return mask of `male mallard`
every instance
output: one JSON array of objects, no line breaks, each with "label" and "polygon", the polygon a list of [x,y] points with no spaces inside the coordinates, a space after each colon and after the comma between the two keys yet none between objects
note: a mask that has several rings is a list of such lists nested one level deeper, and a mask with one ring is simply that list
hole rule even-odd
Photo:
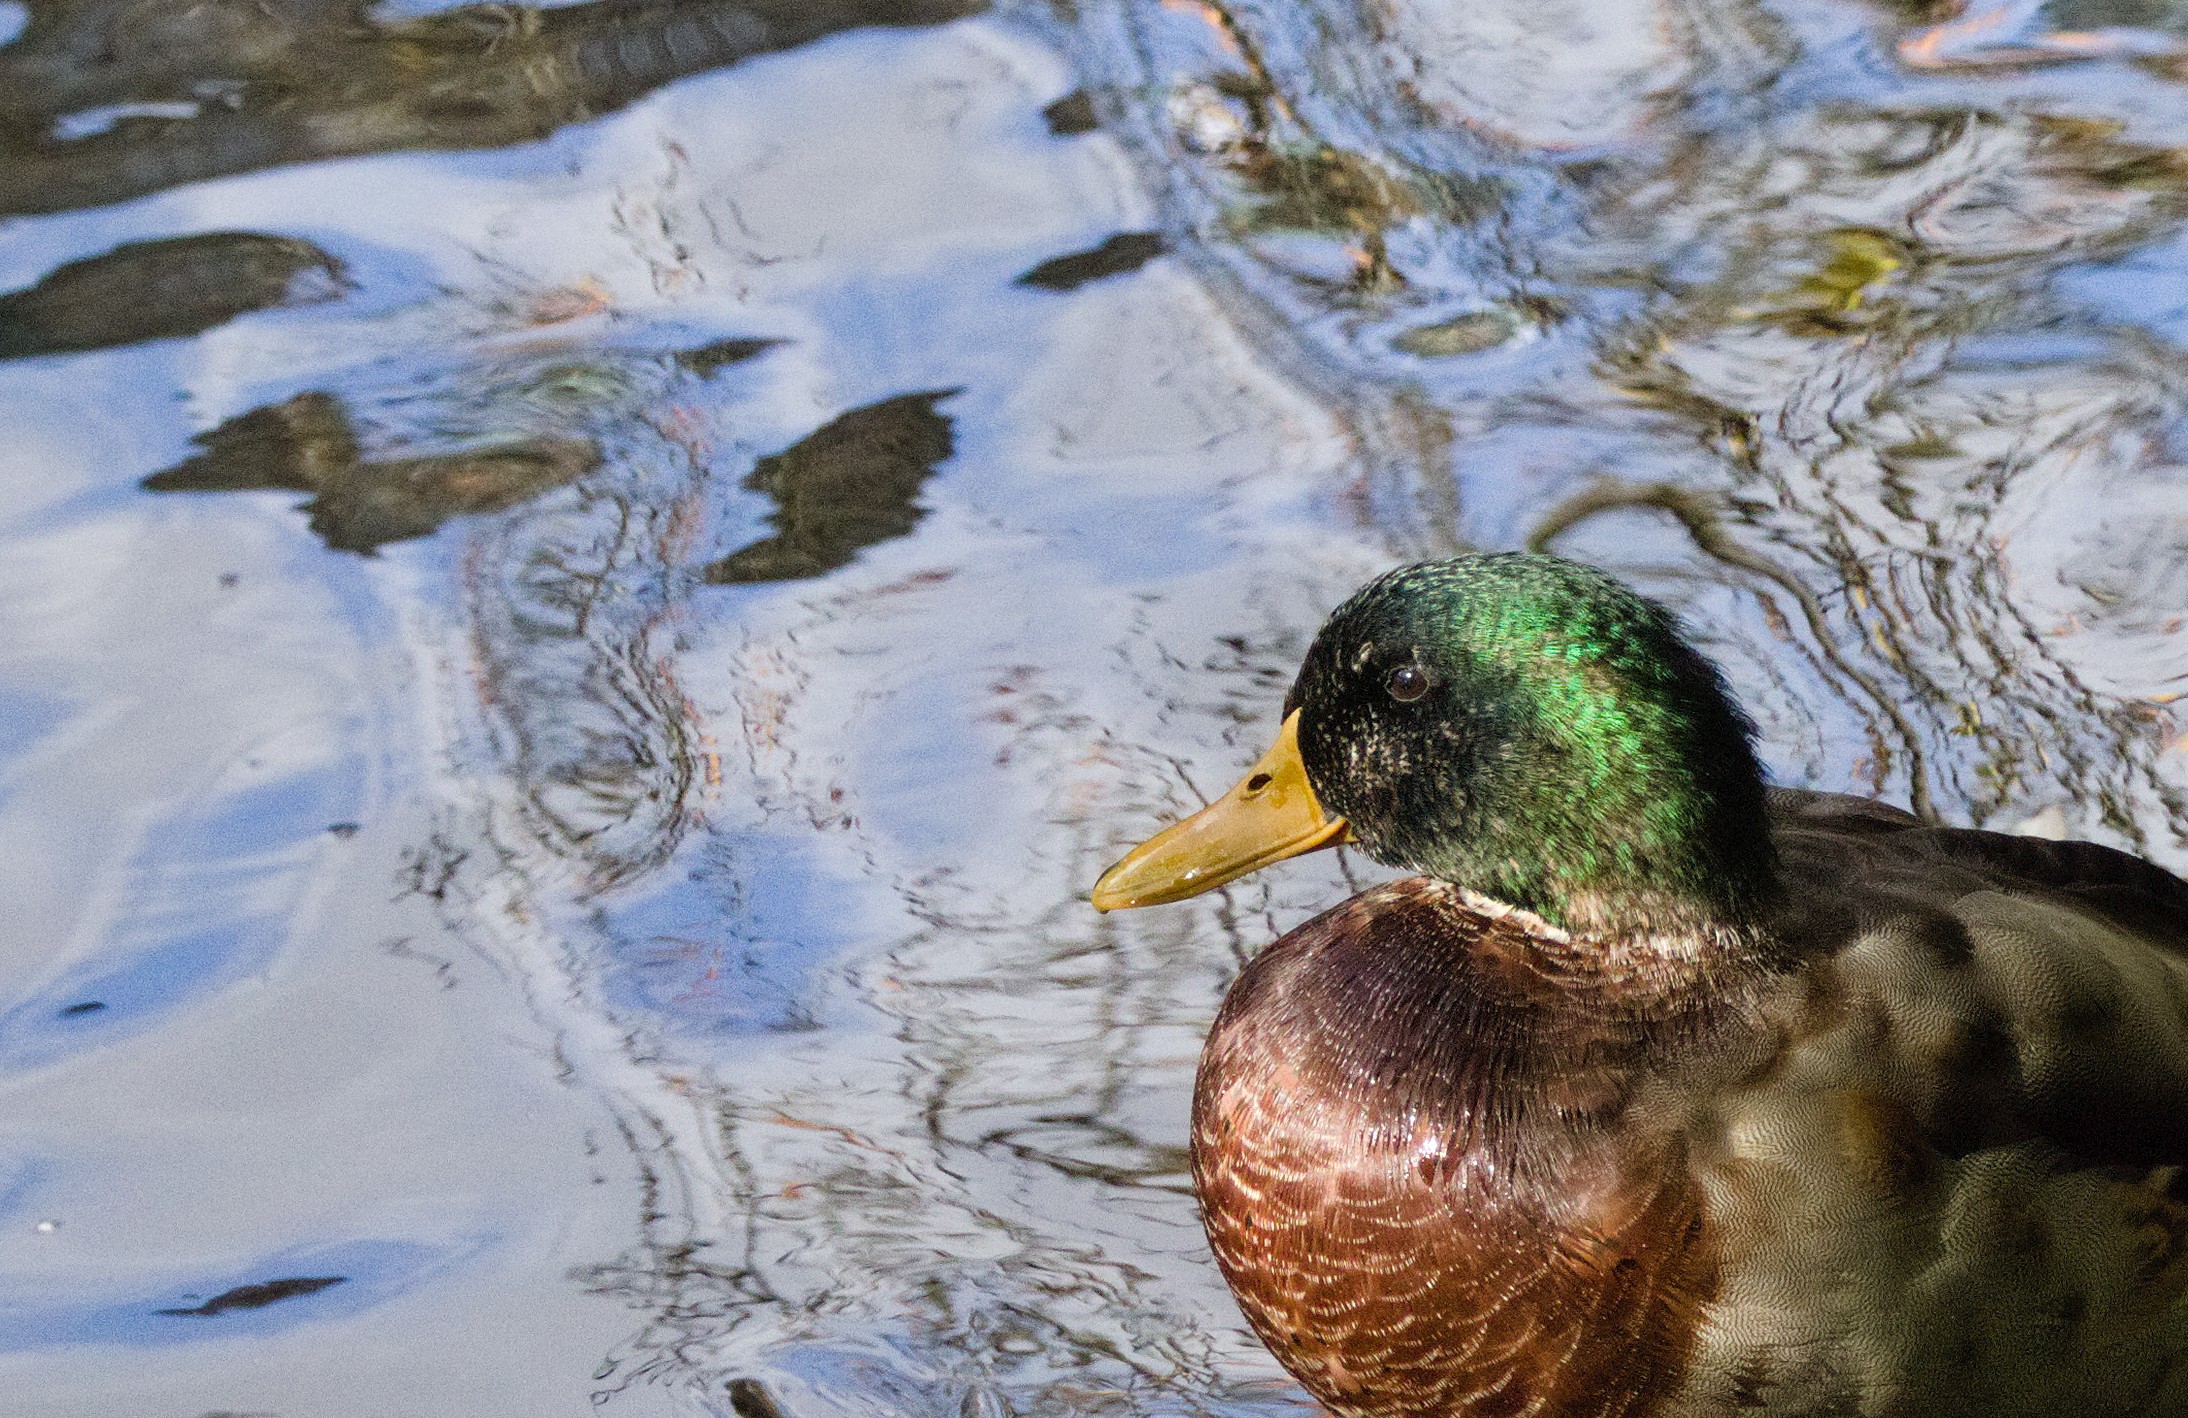
[{"label": "male mallard", "polygon": [[1402,568],[1361,589],[1321,629],[1287,701],[1276,746],[1222,800],[1135,849],[1095,889],[1102,910],[1180,899],[1341,837],[1414,876],[1371,889],[1291,932],[1248,965],[1224,1002],[1201,1061],[1191,1128],[1195,1179],[1215,1256],[1256,1332],[1319,1401],[1345,1418],[1516,1415],[2188,1415],[2188,1107],[2188,882],[2103,846],[1936,827],[1866,799],[1765,789],[1745,717],[1667,612],[1602,574],[1551,557],[1495,554]]}]

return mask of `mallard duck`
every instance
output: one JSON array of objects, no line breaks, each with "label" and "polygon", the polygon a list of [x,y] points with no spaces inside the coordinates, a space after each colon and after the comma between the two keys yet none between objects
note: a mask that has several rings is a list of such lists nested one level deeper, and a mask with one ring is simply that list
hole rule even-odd
[{"label": "mallard duck", "polygon": [[1288,696],[1275,746],[1222,799],[1139,846],[1101,878],[1092,901],[1104,910],[1179,900],[1286,857],[1341,841],[1412,875],[1365,891],[1286,935],[1246,966],[1222,1005],[1199,1065],[1190,1135],[1194,1176],[1211,1248],[1248,1321],[1315,1399],[1342,1418],[1656,1418],[1660,1415],[2188,1415],[2188,887],[2148,861],[2102,846],[1939,827],[1864,798],[1765,788],[1749,721],[1668,612],[1604,574],[1548,556],[1485,554],[1397,569],[1347,599],[1320,631]]}]

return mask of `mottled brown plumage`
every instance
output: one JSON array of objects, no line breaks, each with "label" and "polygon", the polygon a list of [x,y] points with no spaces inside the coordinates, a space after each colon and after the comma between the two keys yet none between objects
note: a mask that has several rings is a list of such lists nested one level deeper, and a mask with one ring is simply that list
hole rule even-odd
[{"label": "mottled brown plumage", "polygon": [[1721,1413],[2188,1414],[2188,1217],[2160,1164],[2188,1161],[2188,960],[2179,951],[2188,885],[2109,849],[1938,829],[1861,799],[1783,792],[1772,797],[1786,903],[1750,946],[1696,955],[1607,952],[1426,877],[1376,887],[1299,928],[1252,961],[1224,1003],[1203,1058],[1194,1106],[1194,1170],[1213,1249],[1255,1330],[1316,1398],[1338,1415],[1651,1415]]},{"label": "mottled brown plumage", "polygon": [[[1338,1414],[1558,1413],[1637,1414],[1676,1388],[1688,1365],[1701,1308],[1716,1292],[1717,1261],[1702,1225],[1702,1200],[1675,1135],[1612,1135],[1665,1040],[1709,1032],[1691,1013],[1608,1009],[1591,970],[1517,921],[1481,915],[1443,884],[1417,877],[1368,892],[1295,931],[1251,964],[1227,999],[1203,1057],[1194,1110],[1194,1171],[1210,1240],[1243,1309],[1271,1350]],[[1529,955],[1559,955],[1534,974]]]}]

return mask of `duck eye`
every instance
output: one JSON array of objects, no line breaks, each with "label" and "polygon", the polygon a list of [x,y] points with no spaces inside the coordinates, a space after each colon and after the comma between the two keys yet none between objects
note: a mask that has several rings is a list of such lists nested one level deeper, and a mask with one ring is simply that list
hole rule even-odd
[{"label": "duck eye", "polygon": [[1392,670],[1386,682],[1387,691],[1397,701],[1410,703],[1423,697],[1430,689],[1430,679],[1425,671],[1413,664],[1404,664]]}]

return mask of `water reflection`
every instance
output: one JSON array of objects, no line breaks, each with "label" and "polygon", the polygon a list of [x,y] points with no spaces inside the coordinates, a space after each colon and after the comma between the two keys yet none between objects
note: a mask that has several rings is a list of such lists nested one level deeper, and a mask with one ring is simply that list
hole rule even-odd
[{"label": "water reflection", "polygon": [[[2175,77],[2176,9],[2136,3],[1984,7],[1506,0],[1484,5],[1025,0],[975,23],[847,37],[670,89],[505,168],[421,158],[390,190],[478,202],[414,244],[433,281],[322,306],[272,355],[206,335],[196,454],[144,480],[152,490],[297,490],[329,546],[362,551],[456,526],[370,561],[312,555],[397,603],[428,695],[432,815],[378,890],[430,902],[493,968],[431,940],[382,947],[449,980],[499,975],[552,1027],[538,1064],[611,1114],[591,1156],[631,1158],[638,1194],[600,1190],[621,1234],[549,1281],[628,1305],[627,1333],[593,1380],[612,1410],[663,1392],[713,1413],[1294,1413],[1299,1399],[1235,1316],[1201,1244],[1181,1160],[1191,1063],[1216,998],[1246,952],[1359,883],[1340,853],[1147,919],[1097,920],[1081,897],[1114,852],[1251,758],[1315,624],[1348,587],[1400,555],[1535,541],[1608,565],[1683,605],[1726,660],[1789,782],[1868,785],[1936,816],[2110,837],[2180,861],[2187,756],[2174,715],[2188,568],[2182,489],[2188,102]],[[337,153],[510,144],[618,108],[670,78],[861,24],[925,24],[968,6],[601,4],[546,10],[477,5],[403,21],[361,5],[43,6],[0,62],[0,205],[40,211]],[[252,875],[226,913],[256,932],[186,931],[159,894],[158,939],[192,946],[154,989],[137,936],[18,999],[12,1060],[46,1065],[269,966],[276,902]],[[35,324],[55,352],[189,333],[296,295],[255,246],[154,301],[58,301]],[[200,1290],[353,1277],[264,1308],[265,1331],[342,1321],[438,1267],[264,1246]],[[259,197],[292,229],[386,235],[380,190],[328,211],[319,185]],[[286,812],[310,832],[359,810],[329,788]],[[247,517],[249,499],[164,500],[159,515]],[[89,1334],[108,1308],[65,1308],[52,1333]],[[181,458],[182,428],[126,476]],[[259,1324],[248,1308],[159,1325]],[[180,1284],[129,1304],[185,1308]]]},{"label": "water reflection", "polygon": [[[1657,6],[1638,50],[1629,16],[1575,49],[1595,6],[1427,13],[1114,3],[1044,24],[1102,96],[1059,122],[1052,88],[985,132],[1072,134],[1095,110],[1113,118],[1164,209],[1080,219],[1068,241],[1030,221],[1007,261],[938,260],[919,234],[835,297],[764,283],[813,336],[751,368],[834,414],[801,442],[760,438],[756,383],[682,390],[573,503],[541,503],[474,544],[468,605],[512,823],[509,855],[559,908],[547,932],[702,1122],[693,1144],[664,1109],[628,1115],[652,1188],[641,1242],[583,1275],[643,1317],[600,1381],[619,1396],[671,1381],[729,1410],[764,1388],[786,1412],[1258,1412],[1295,1402],[1237,1327],[1202,1254],[1182,1172],[1182,1108],[1200,1028],[1239,956],[1350,884],[1340,859],[1151,921],[1096,922],[1077,898],[1119,843],[1249,757],[1319,614],[1362,572],[1398,553],[1547,539],[1670,593],[1715,633],[1791,780],[1867,783],[1946,818],[2026,819],[2167,847],[2181,769],[2158,693],[2166,593],[2188,563],[2170,496],[2176,373],[2160,342],[2061,297],[2057,276],[2136,256],[2166,263],[2179,212],[2169,150],[2097,118],[1897,92],[1774,15],[1745,5]],[[1339,446],[1208,333],[1158,248],[1182,254],[1269,361],[1315,392],[1345,432]],[[786,584],[732,575],[763,517]],[[1830,18],[1882,54],[1902,20],[1848,7]],[[2106,518],[2134,548],[2075,560]],[[2104,601],[2064,589],[2105,564]],[[947,406],[888,390],[963,387]],[[702,274],[734,259],[698,245]]]},{"label": "water reflection", "polygon": [[[1344,243],[1337,257],[1275,260],[1252,239],[1211,244],[1269,312],[1263,338],[1330,363],[1363,405],[1363,456],[1382,467],[1372,517],[1420,549],[1524,540],[1541,511],[1579,496],[1590,510],[1552,517],[1567,549],[1661,581],[1668,569],[1740,587],[1747,610],[1711,598],[1743,678],[1801,749],[1784,766],[1796,776],[1851,776],[1956,820],[2013,821],[2048,804],[2072,805],[2074,827],[2152,850],[2181,840],[2181,788],[2151,680],[2098,667],[2151,661],[2162,616],[2121,624],[2114,607],[2155,603],[2188,541],[2135,515],[2137,583],[2081,592],[2055,560],[2065,545],[2117,543],[2129,533],[2078,490],[2150,506],[2177,480],[2169,447],[2180,412],[2178,364],[2134,322],[2078,305],[2069,282],[2132,251],[2167,261],[2188,190],[2175,149],[2130,134],[2165,131],[2181,95],[2134,68],[2088,66],[2081,89],[2011,64],[1981,69],[1992,89],[1930,93],[1897,25],[1956,23],[1993,34],[2080,22],[2151,24],[2159,15],[2058,17],[2033,4],[1870,19],[1857,9],[1808,13],[1799,27],[1750,5],[1662,6],[1657,38],[1626,43],[1593,7],[1476,7],[1462,23],[1401,8],[1378,22],[1341,5],[1313,5],[1308,23],[1257,6],[1206,5],[1204,25],[1158,7],[1119,7],[1139,44],[1098,50],[1120,88],[1151,95],[1132,127],[1152,166],[1200,177],[1167,185],[1204,233],[1267,223],[1270,206],[1247,197],[1273,144],[1319,155],[1284,220]],[[1653,536],[1642,559],[1619,547],[1632,513],[1676,500],[1689,548]],[[2145,61],[2171,41],[2148,30],[2075,50],[2078,58]],[[1420,201],[1441,179],[1474,197],[1456,208]],[[1881,50],[1907,66],[1897,77],[1859,67]],[[1430,324],[1417,313],[1453,303],[1474,308]],[[1436,361],[1395,367],[1390,349]],[[1556,63],[1517,62],[1547,46]]]},{"label": "water reflection", "polygon": [[2022,67],[2119,58],[2174,59],[2183,53],[2178,37],[2163,32],[2180,26],[2175,7],[2161,0],[1992,0],[1960,7],[1910,6],[1908,18],[1916,22],[1898,39],[1897,58],[1910,67],[1935,71]]},{"label": "water reflection", "polygon": [[716,371],[755,358],[781,342],[773,340],[738,337],[731,337],[676,355],[677,362],[685,368],[702,376],[710,375]]},{"label": "water reflection", "polygon": [[1049,290],[1068,291],[1092,281],[1133,271],[1162,254],[1167,247],[1160,234],[1152,232],[1115,233],[1093,248],[1044,261],[1018,278],[1018,284]]},{"label": "water reflection", "polygon": [[19,39],[0,49],[0,214],[47,212],[120,201],[176,185],[283,164],[387,150],[484,148],[533,141],[563,126],[615,110],[670,81],[863,25],[930,25],[984,8],[984,0],[701,0],[611,0],[547,9],[511,4],[472,4],[416,18],[380,20],[369,0],[208,0],[181,6],[158,0],[38,0]]},{"label": "water reflection", "polygon": [[254,310],[332,300],[348,287],[342,263],[307,241],[245,232],[224,232],[125,244],[103,254],[64,264],[23,289],[0,296],[0,359],[80,352],[199,334]]},{"label": "water reflection", "polygon": [[910,533],[923,515],[915,501],[927,479],[953,451],[951,422],[936,406],[959,390],[904,395],[849,411],[782,452],[759,459],[742,485],[770,497],[775,507],[768,519],[775,533],[706,566],[702,574],[708,583],[726,585],[815,577],[844,566],[863,548]]},{"label": "water reflection", "polygon": [[155,1314],[185,1316],[215,1316],[233,1310],[259,1309],[286,1300],[310,1295],[348,1281],[344,1276],[300,1276],[250,1283],[225,1290],[196,1304],[155,1310]]},{"label": "water reflection", "polygon": [[178,466],[146,477],[141,485],[157,493],[283,489],[314,494],[304,506],[311,528],[330,548],[367,554],[386,543],[427,535],[454,516],[502,511],[582,477],[599,463],[598,449],[588,441],[543,439],[438,456],[387,460],[365,460],[347,415],[335,396],[315,390],[235,417],[194,439],[205,451]]},{"label": "water reflection", "polygon": [[[1297,880],[1166,922],[1094,923],[1073,899],[1125,832],[1228,767],[1279,698],[1303,634],[1363,560],[1466,544],[1557,543],[1678,598],[1716,635],[1790,780],[1865,784],[1940,816],[2082,832],[2179,852],[2181,763],[2167,703],[2188,539],[2178,508],[2179,365],[2158,331],[2089,303],[2119,262],[2171,273],[2182,211],[2173,150],[2121,125],[2108,92],[2091,113],[1934,93],[1865,72],[1904,21],[1847,6],[1802,29],[1749,5],[1658,6],[1648,40],[1567,50],[1593,6],[1469,13],[1459,34],[1414,11],[1108,4],[1055,31],[1122,107],[1121,131],[1234,319],[1347,420],[1349,453],[1317,467],[1329,498],[1302,535],[1273,490],[1249,517],[1182,458],[1162,462],[1158,389],[1193,402],[1180,426],[1236,439],[1219,360],[1082,385],[1010,375],[1020,434],[1126,479],[1137,455],[1193,491],[1168,509],[1161,565],[1085,548],[1071,483],[1021,473],[993,537],[942,513],[794,604],[749,601],[681,631],[691,740],[729,745],[701,847],[587,921],[610,958],[646,950],[643,997],[669,1054],[723,1060],[688,1077],[718,1126],[707,1165],[662,1148],[663,1191],[731,1178],[731,1225],[712,1231],[672,1205],[650,1244],[592,1276],[652,1315],[616,1375],[762,1375],[789,1407],[1244,1409],[1285,1401],[1199,1298],[1173,1118],[1201,1020],[1233,957],[1336,887]],[[965,377],[958,445],[993,411],[976,376],[909,360],[896,377]],[[1090,348],[1164,349],[1146,323],[1083,338]],[[998,477],[979,452],[960,451],[953,487]],[[1330,559],[1272,596],[1310,540]],[[1050,623],[1032,629],[1008,597],[1037,596]],[[1080,300],[1127,286],[1054,280]],[[1162,745],[1199,741],[1195,762],[1163,761]],[[1132,616],[1058,608],[1131,599]]]}]

